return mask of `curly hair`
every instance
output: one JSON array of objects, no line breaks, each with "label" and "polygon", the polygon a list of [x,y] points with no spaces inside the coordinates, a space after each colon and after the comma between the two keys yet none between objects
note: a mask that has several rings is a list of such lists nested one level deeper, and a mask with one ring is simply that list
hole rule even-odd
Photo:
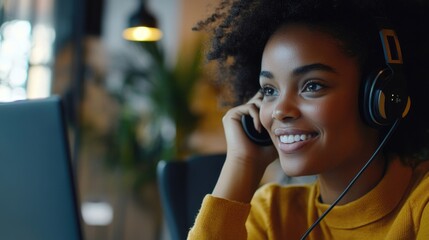
[{"label": "curly hair", "polygon": [[429,116],[426,105],[426,92],[429,88],[429,62],[427,58],[429,54],[429,31],[425,30],[429,25],[429,20],[424,16],[429,9],[427,1],[384,0],[266,0],[223,0],[211,16],[197,24],[194,30],[204,30],[211,34],[211,44],[207,54],[207,59],[216,61],[218,65],[218,83],[230,86],[230,91],[233,95],[233,105],[245,102],[259,90],[259,76],[262,54],[266,43],[271,35],[282,25],[290,23],[303,23],[315,29],[329,34],[340,42],[342,50],[348,55],[357,59],[362,77],[366,76],[373,70],[385,65],[380,41],[378,35],[378,18],[388,19],[389,23],[393,25],[400,41],[404,62],[404,67],[409,94],[412,100],[412,107],[408,116],[404,119],[389,143],[385,148],[385,152],[422,159],[426,159],[429,155]]}]

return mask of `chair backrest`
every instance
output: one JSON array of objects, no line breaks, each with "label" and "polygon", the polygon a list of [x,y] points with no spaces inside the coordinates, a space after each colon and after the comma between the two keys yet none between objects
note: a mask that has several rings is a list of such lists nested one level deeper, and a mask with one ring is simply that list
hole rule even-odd
[{"label": "chair backrest", "polygon": [[186,239],[189,230],[193,224],[203,199],[206,194],[211,193],[217,181],[225,159],[225,154],[215,154],[213,155],[205,155],[193,156],[188,159],[180,161],[168,161],[164,160],[159,162],[157,171],[159,187],[164,214],[170,235],[173,240],[179,240]]}]

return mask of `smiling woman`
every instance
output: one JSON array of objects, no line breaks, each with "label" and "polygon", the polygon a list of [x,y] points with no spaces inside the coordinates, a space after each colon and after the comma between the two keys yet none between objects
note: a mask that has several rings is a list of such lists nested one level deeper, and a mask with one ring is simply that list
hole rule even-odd
[{"label": "smiling woman", "polygon": [[[360,78],[356,60],[345,55],[335,39],[323,32],[311,30],[304,25],[291,24],[281,28],[273,34],[266,45],[262,58],[261,71],[270,73],[271,78],[261,77],[260,84],[264,95],[259,112],[262,125],[271,132],[274,143],[278,148],[278,152],[281,164],[286,174],[291,175],[311,175],[321,173],[319,177],[323,178],[324,173],[347,162],[347,168],[343,168],[341,172],[342,176],[337,176],[336,182],[340,179],[348,180],[356,173],[356,169],[364,163],[371,156],[378,144],[378,130],[370,127],[361,120],[358,106]],[[289,143],[281,142],[280,138],[310,134],[311,138],[302,141]],[[384,167],[380,160],[378,169]]]},{"label": "smiling woman", "polygon": [[[425,58],[429,52],[425,42],[429,41],[429,34],[416,26],[429,24],[423,13],[429,9],[428,3],[395,1],[354,1],[294,0],[270,2],[259,0],[224,1],[210,18],[198,24],[197,28],[211,31],[213,37],[208,59],[218,61],[221,74],[220,81],[231,84],[236,100],[233,107],[222,117],[227,143],[227,153],[224,166],[212,194],[206,196],[194,226],[189,233],[189,239],[334,239],[425,239],[429,237],[429,194],[423,190],[429,187],[429,166],[428,155],[429,130],[426,124],[428,118],[425,107],[425,90],[428,86],[429,73],[422,70],[429,67]],[[285,174],[293,176],[318,175],[316,183],[299,186],[283,186],[276,184],[268,184],[259,188],[258,184],[267,166],[278,158]],[[241,127],[240,118],[251,115],[255,129],[266,129],[273,143],[269,146],[255,145],[245,134]],[[405,216],[417,216],[412,219]]]}]

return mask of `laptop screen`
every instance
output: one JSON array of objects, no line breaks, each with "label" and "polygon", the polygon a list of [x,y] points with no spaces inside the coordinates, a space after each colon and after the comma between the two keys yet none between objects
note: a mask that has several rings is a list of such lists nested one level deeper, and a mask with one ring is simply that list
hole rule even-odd
[{"label": "laptop screen", "polygon": [[67,131],[60,97],[50,97],[45,99],[31,100],[26,100],[8,103],[0,103],[0,239],[9,240],[59,240],[82,240],[80,212],[78,206],[69,150]]}]

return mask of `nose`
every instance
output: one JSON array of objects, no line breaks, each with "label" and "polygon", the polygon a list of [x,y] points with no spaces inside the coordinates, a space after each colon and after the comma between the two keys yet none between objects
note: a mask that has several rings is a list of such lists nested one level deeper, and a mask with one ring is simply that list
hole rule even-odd
[{"label": "nose", "polygon": [[299,118],[301,115],[301,113],[297,104],[295,100],[291,97],[286,97],[279,99],[279,100],[274,109],[272,113],[272,118],[278,120],[282,121],[287,120],[291,120]]}]

